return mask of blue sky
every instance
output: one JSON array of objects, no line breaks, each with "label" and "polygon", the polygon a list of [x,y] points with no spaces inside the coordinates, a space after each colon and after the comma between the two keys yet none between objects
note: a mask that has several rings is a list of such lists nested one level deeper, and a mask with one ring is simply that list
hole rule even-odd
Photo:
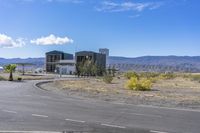
[{"label": "blue sky", "polygon": [[9,58],[18,57],[22,58],[33,57],[43,57],[45,52],[52,50],[59,50],[70,53],[74,53],[75,51],[86,50],[98,51],[98,48],[110,48],[110,54],[114,56],[122,56],[133,57],[149,55],[179,55],[200,56],[200,15],[199,11],[200,7],[200,0],[0,0],[0,57]]}]

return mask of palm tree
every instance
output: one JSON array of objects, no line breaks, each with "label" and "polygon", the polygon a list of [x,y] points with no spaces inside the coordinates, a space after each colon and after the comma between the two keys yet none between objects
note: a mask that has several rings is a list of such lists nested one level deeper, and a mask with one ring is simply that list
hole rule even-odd
[{"label": "palm tree", "polygon": [[7,65],[4,67],[5,71],[10,73],[9,78],[8,80],[11,81],[13,81],[13,71],[15,71],[16,67],[16,65],[14,64],[11,64]]}]

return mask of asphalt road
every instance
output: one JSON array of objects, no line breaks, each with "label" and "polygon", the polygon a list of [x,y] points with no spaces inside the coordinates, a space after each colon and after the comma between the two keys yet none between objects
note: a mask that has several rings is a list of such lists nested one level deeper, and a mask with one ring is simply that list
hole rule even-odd
[{"label": "asphalt road", "polygon": [[35,81],[14,82],[0,81],[0,132],[13,131],[17,132],[26,131],[24,132],[33,131],[61,132],[72,133],[120,133],[200,133],[200,111],[179,109],[160,108],[147,106],[140,106],[128,105],[117,103],[113,103],[77,98],[65,97],[61,95],[39,89],[34,87]]}]

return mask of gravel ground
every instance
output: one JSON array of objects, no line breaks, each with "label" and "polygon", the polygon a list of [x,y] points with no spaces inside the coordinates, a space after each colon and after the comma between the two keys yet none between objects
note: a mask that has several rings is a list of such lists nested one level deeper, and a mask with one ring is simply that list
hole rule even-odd
[{"label": "gravel ground", "polygon": [[156,82],[153,87],[151,91],[144,91],[146,92],[128,90],[124,87],[127,80],[122,78],[120,79],[115,78],[112,84],[106,84],[100,79],[89,78],[91,79],[72,79],[56,81],[49,83],[42,84],[41,87],[48,90],[68,96],[91,98],[98,100],[113,102],[118,102],[131,104],[138,105],[149,105],[165,107],[181,108],[185,108],[200,109],[200,83],[186,79],[182,78],[178,78],[170,80],[161,80]]}]

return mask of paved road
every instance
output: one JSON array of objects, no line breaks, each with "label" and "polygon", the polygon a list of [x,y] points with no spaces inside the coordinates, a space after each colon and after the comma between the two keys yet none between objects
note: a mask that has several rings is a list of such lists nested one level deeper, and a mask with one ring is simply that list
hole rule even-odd
[{"label": "paved road", "polygon": [[101,101],[87,100],[75,98],[65,97],[55,93],[38,89],[33,86],[36,81],[12,82],[0,81],[0,132],[11,131],[53,131],[60,132],[64,131],[73,133],[77,133],[81,132],[86,133],[147,133],[200,133],[200,111],[186,110],[182,110],[163,108],[149,107],[143,106],[125,105],[117,103],[110,103]]}]

